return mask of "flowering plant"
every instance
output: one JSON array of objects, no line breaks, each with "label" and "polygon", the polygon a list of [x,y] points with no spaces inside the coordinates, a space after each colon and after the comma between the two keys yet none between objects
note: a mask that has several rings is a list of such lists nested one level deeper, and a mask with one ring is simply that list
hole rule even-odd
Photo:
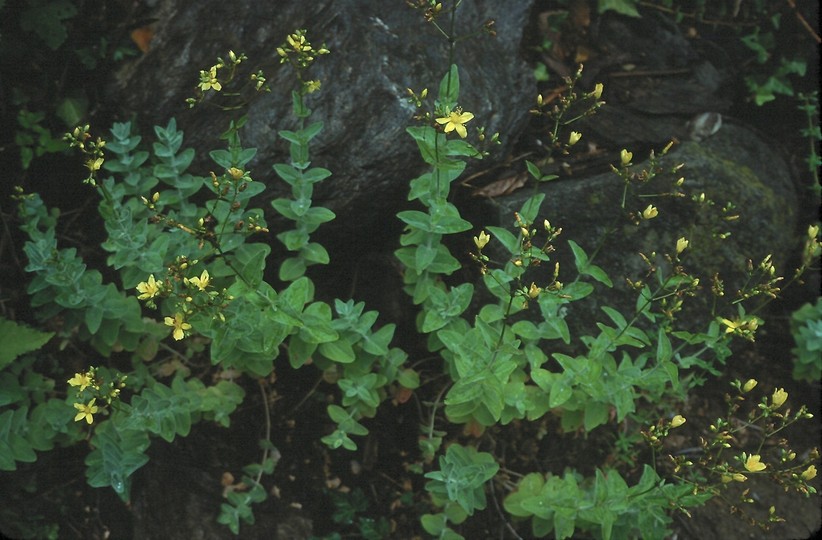
[{"label": "flowering plant", "polygon": [[[330,449],[354,450],[387,400],[399,403],[417,394],[421,423],[418,452],[408,469],[424,478],[428,511],[419,520],[423,530],[437,538],[462,538],[456,529],[494,500],[518,527],[529,527],[533,536],[567,538],[579,530],[604,537],[664,538],[674,509],[685,512],[717,494],[721,485],[780,470],[782,480],[804,488],[817,472],[810,460],[781,469],[763,447],[741,449],[728,461],[719,450],[734,433],[728,421],[716,422],[703,465],[717,480],[711,485],[683,473],[695,464],[673,460],[678,469],[665,471],[655,463],[632,462],[634,477],[609,464],[586,477],[570,469],[559,475],[510,470],[491,444],[502,430],[557,418],[557,430],[587,434],[609,424],[646,425],[648,414],[668,417],[641,433],[656,453],[670,432],[687,424],[677,407],[706,372],[716,374],[730,354],[732,338],[753,339],[763,321],[740,305],[735,313],[718,314],[701,330],[686,331],[677,325],[683,304],[700,292],[699,281],[686,268],[693,241],[685,234],[643,257],[652,279],[629,281],[636,294],[635,309],[622,311],[606,305],[595,328],[572,332],[567,307],[614,284],[593,253],[562,236],[562,228],[541,214],[542,194],[531,196],[504,226],[472,223],[462,217],[450,190],[471,159],[482,159],[499,135],[487,136],[470,103],[460,102],[460,69],[453,63],[444,75],[432,103],[427,90],[408,92],[420,123],[407,129],[429,170],[409,182],[408,200],[417,206],[396,214],[405,227],[394,255],[403,267],[403,287],[418,313],[416,327],[432,370],[407,361],[408,353],[393,345],[395,326],[352,299],[318,300],[308,268],[332,263],[328,252],[311,234],[336,217],[331,210],[313,204],[314,187],[333,172],[311,164],[310,147],[324,125],[310,121],[309,100],[322,86],[304,75],[315,59],[329,50],[311,45],[304,30],[297,30],[275,50],[281,62],[295,69],[298,84],[291,97],[298,128],[278,133],[289,147],[290,161],[273,165],[275,175],[289,186],[291,194],[268,202],[293,228],[274,232],[286,253],[273,274],[265,271],[272,258],[265,211],[258,206],[265,188],[250,167],[256,151],[241,144],[244,117],[232,122],[220,137],[226,147],[209,152],[215,169],[202,177],[188,172],[195,152],[183,148],[183,135],[173,120],[154,129],[156,140],[149,153],[130,123],[115,124],[107,138],[93,138],[87,125],[75,129],[68,140],[85,154],[89,183],[99,194],[108,264],[118,282],[104,283],[103,273],[89,268],[73,249],[59,249],[55,232],[56,217],[36,194],[17,193],[31,274],[29,293],[43,320],[60,317],[64,339],[84,341],[102,358],[99,366],[85,366],[57,382],[39,374],[27,359],[10,378],[19,409],[0,413],[12,443],[0,449],[2,468],[36,459],[35,451],[88,440],[87,480],[94,487],[109,486],[126,502],[135,473],[147,462],[152,437],[170,441],[189,435],[194,422],[209,421],[226,427],[250,388],[261,391],[264,423],[260,460],[245,467],[240,481],[228,480],[217,520],[236,534],[254,519],[251,507],[272,492],[263,477],[274,472],[278,454],[272,443],[270,409],[276,360],[282,355],[291,369],[315,369],[334,389],[333,399],[324,404],[331,426],[319,439]],[[659,207],[633,195],[636,188],[652,181],[666,182],[664,196],[685,196],[679,165],[660,165],[671,144],[641,168],[633,165],[634,153],[624,148],[613,166],[616,181],[625,185],[620,207],[627,226],[650,226],[665,216]],[[586,136],[570,124],[602,107],[603,84],[581,90],[581,69],[565,80],[566,90],[553,102],[538,95],[533,114],[547,122],[550,156],[567,153]],[[229,50],[227,58],[200,72],[191,106],[229,97],[226,108],[237,108],[235,82],[267,89],[262,71],[241,82],[234,67],[248,59]],[[785,391],[777,389],[748,421],[769,423],[769,435],[808,414],[789,416]],[[460,40],[437,23],[439,17],[456,17],[456,5],[420,2],[425,17],[455,44]],[[779,292],[769,259],[758,265],[765,282],[742,299]],[[464,236],[473,247],[468,255],[454,255],[450,240]],[[569,271],[551,260],[557,250],[568,250],[574,261]],[[526,167],[536,183],[556,179],[529,161]],[[457,279],[466,265],[478,269],[476,281]],[[124,356],[130,364],[125,374],[112,368]],[[757,385],[750,381],[737,386],[745,394]],[[66,396],[51,392],[58,383]]]}]

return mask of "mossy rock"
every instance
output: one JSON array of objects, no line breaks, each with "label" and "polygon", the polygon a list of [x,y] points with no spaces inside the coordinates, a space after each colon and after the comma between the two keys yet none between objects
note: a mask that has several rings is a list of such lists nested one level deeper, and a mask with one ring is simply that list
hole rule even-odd
[{"label": "mossy rock", "polygon": [[[536,224],[541,224],[544,218],[563,230],[551,260],[561,262],[560,281],[569,282],[575,278],[574,261],[566,240],[575,240],[590,255],[596,253],[594,262],[608,273],[614,285],[610,290],[599,283],[593,296],[570,307],[569,323],[579,330],[595,331],[593,322],[605,318],[599,308],[604,305],[619,308],[625,315],[633,313],[637,296],[625,280],[648,280],[648,267],[639,254],[674,254],[677,238],[686,237],[691,244],[681,257],[686,271],[700,278],[702,293],[688,300],[679,322],[688,329],[702,329],[716,315],[711,313],[714,298],[710,292],[712,276],[717,275],[724,281],[725,296],[717,305],[733,301],[735,292],[747,281],[746,269],[749,258],[756,264],[770,254],[779,274],[789,276],[792,272],[785,263],[801,241],[797,229],[797,195],[788,165],[775,150],[753,132],[741,126],[726,123],[715,135],[701,142],[683,142],[659,160],[664,171],[682,162],[685,166],[674,175],[662,174],[627,196],[624,212],[620,207],[624,184],[616,174],[609,172],[586,178],[575,178],[543,184],[539,189],[545,196]],[[526,189],[494,201],[489,211],[503,227],[513,224],[513,216],[533,192]],[[628,211],[641,212],[650,203],[660,210],[656,218],[633,223],[627,217]],[[550,279],[554,264],[549,264],[528,277],[539,285]],[[680,176],[684,177],[683,197],[662,196]],[[701,205],[692,199],[702,193],[715,204]],[[635,156],[636,170],[648,167]],[[720,210],[729,202],[734,210],[724,213]],[[738,219],[725,219],[738,214]]]}]

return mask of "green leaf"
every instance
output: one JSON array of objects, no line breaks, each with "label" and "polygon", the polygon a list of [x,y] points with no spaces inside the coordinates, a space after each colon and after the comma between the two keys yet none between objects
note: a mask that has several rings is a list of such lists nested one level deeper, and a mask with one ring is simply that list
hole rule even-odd
[{"label": "green leaf", "polygon": [[36,453],[27,439],[23,435],[29,430],[27,417],[28,407],[22,407],[16,410],[7,410],[0,413],[0,470],[16,470],[16,462],[36,462]]},{"label": "green leaf", "polygon": [[408,211],[403,211],[396,214],[398,219],[415,228],[428,232],[432,232],[433,228],[431,222],[431,215],[418,211],[410,210]]},{"label": "green leaf", "polygon": [[540,338],[541,334],[534,323],[523,319],[522,321],[518,321],[512,325],[512,329],[515,334],[527,340],[536,340]]},{"label": "green leaf", "polygon": [[443,108],[449,111],[453,110],[459,101],[460,85],[458,68],[456,64],[452,64],[448,72],[441,81],[439,88],[439,93],[438,97],[439,103]]},{"label": "green leaf", "polygon": [[494,237],[497,240],[501,243],[510,254],[515,254],[519,253],[520,247],[519,239],[512,233],[508,230],[504,228],[493,226],[485,227]]},{"label": "green leaf", "polygon": [[305,261],[307,263],[328,264],[330,261],[330,257],[326,249],[319,243],[310,242],[301,248],[300,253]]},{"label": "green leaf", "polygon": [[590,263],[587,255],[583,249],[578,244],[572,240],[569,240],[568,243],[572,250],[575,260],[575,264],[578,272],[582,275],[587,275],[602,283],[608,287],[612,287],[613,285],[606,272],[599,267]]},{"label": "green leaf", "polygon": [[25,353],[39,349],[54,336],[54,332],[42,332],[20,324],[10,320],[0,317],[0,350],[0,369],[4,368],[12,362],[19,356]]},{"label": "green leaf", "polygon": [[426,532],[435,537],[439,538],[443,531],[447,529],[447,516],[443,513],[439,513],[437,514],[425,514],[420,518],[420,522]]},{"label": "green leaf", "polygon": [[531,499],[538,498],[545,482],[543,476],[539,473],[530,473],[521,479],[517,486],[516,490],[509,494],[503,501],[503,506],[505,510],[513,516],[525,518],[533,516],[533,513],[522,506],[523,501]]},{"label": "green leaf", "polygon": [[657,342],[657,360],[660,364],[671,361],[673,352],[670,340],[664,328],[660,327],[658,331]]},{"label": "green leaf", "polygon": [[252,244],[244,243],[231,253],[234,259],[233,264],[240,277],[244,280],[252,287],[256,287],[263,279],[263,271],[265,267],[265,261],[271,250],[270,245],[259,243]]},{"label": "green leaf", "polygon": [[314,167],[306,171],[303,175],[303,181],[311,184],[319,182],[331,176],[333,174],[327,169],[318,167]]},{"label": "green leaf", "polygon": [[304,260],[299,257],[293,257],[287,259],[282,262],[278,275],[279,279],[283,281],[292,281],[304,275],[306,270],[306,265]]},{"label": "green leaf", "polygon": [[319,350],[320,354],[333,361],[346,364],[356,361],[356,355],[351,345],[346,341],[341,339],[337,341],[322,343],[319,346]]},{"label": "green leaf", "polygon": [[538,194],[531,196],[523,205],[520,211],[521,218],[527,223],[533,223],[536,219],[541,205],[545,197],[545,193],[538,193]]},{"label": "green leaf", "polygon": [[293,185],[299,181],[302,177],[302,172],[290,165],[282,163],[277,163],[272,166],[275,172],[282,180],[286,181],[289,185]]},{"label": "green leaf", "polygon": [[63,21],[73,17],[78,13],[75,6],[70,0],[54,0],[46,2],[30,2],[28,8],[24,10],[20,18],[20,27],[25,31],[36,33],[52,50],[56,50],[64,43],[68,36],[66,26]]},{"label": "green leaf", "polygon": [[387,355],[390,342],[394,334],[395,326],[394,324],[388,324],[372,334],[365,336],[362,347],[367,353],[379,356]]},{"label": "green leaf", "polygon": [[102,322],[103,316],[103,307],[99,304],[93,304],[88,307],[85,313],[85,322],[90,334],[96,334]]},{"label": "green leaf", "polygon": [[591,431],[600,425],[607,423],[609,411],[609,405],[606,403],[595,401],[588,401],[585,406],[584,413],[584,427],[586,431]]},{"label": "green leaf", "polygon": [[468,515],[473,515],[475,510],[483,510],[486,506],[486,499],[483,485],[494,476],[499,469],[499,465],[492,454],[477,451],[474,447],[464,447],[458,444],[451,444],[444,456],[440,456],[439,461],[440,470],[431,472],[424,476],[431,480],[426,483],[426,490],[434,494],[445,496],[451,501],[458,503]]},{"label": "green leaf", "polygon": [[288,344],[288,352],[289,362],[293,369],[297,369],[304,365],[311,357],[318,347],[317,343],[311,342],[301,339],[300,335],[292,335]]},{"label": "green leaf", "polygon": [[572,397],[573,390],[568,383],[568,377],[562,377],[551,386],[550,391],[549,408],[555,408],[561,406],[567,402]]},{"label": "green leaf", "polygon": [[78,125],[86,115],[88,107],[88,100],[84,98],[79,98],[67,97],[62,100],[56,109],[55,113],[65,124],[68,128],[72,128]]},{"label": "green leaf", "polygon": [[602,14],[608,11],[614,11],[620,14],[632,17],[640,17],[640,15],[636,8],[637,0],[598,0],[598,13]]},{"label": "green leaf", "polygon": [[411,369],[405,369],[400,371],[397,377],[397,382],[405,388],[411,389],[415,389],[419,387],[420,381],[419,374],[415,371]]},{"label": "green leaf", "polygon": [[148,456],[144,453],[149,445],[149,437],[144,431],[128,430],[119,430],[111,420],[100,423],[96,429],[92,438],[93,449],[84,460],[87,466],[86,473],[89,485],[93,487],[112,487],[124,502],[128,502],[130,498],[131,475],[148,461]]}]

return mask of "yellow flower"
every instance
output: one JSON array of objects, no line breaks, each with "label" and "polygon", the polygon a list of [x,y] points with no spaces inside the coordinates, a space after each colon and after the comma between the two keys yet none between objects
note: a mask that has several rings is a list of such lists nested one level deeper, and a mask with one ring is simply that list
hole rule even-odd
[{"label": "yellow flower", "polygon": [[774,391],[771,398],[772,400],[772,407],[777,408],[781,407],[785,402],[788,396],[787,392],[783,388],[779,388]]},{"label": "yellow flower", "polygon": [[200,71],[200,82],[199,86],[202,91],[206,91],[212,89],[219,92],[222,88],[221,83],[217,79],[217,72],[218,66],[215,65],[210,68],[209,72]]},{"label": "yellow flower", "polygon": [[623,149],[620,154],[620,158],[622,166],[626,166],[630,165],[633,155],[632,153],[624,149]]},{"label": "yellow flower", "polygon": [[740,473],[735,473],[731,476],[733,480],[739,482],[743,482],[747,480],[747,478],[744,474]]},{"label": "yellow flower", "polygon": [[642,212],[642,217],[647,220],[651,219],[657,216],[658,214],[658,209],[652,205],[648,205]]},{"label": "yellow flower", "polygon": [[469,112],[463,112],[459,107],[456,110],[452,111],[445,117],[436,119],[436,122],[442,125],[445,125],[444,131],[447,133],[452,131],[456,131],[462,139],[467,136],[467,131],[464,125],[471,120],[475,116]]},{"label": "yellow flower", "polygon": [[570,134],[569,139],[569,143],[568,141],[569,146],[573,146],[574,145],[582,138],[582,134],[578,132],[572,131]]},{"label": "yellow flower", "polygon": [[173,338],[176,340],[181,340],[186,336],[186,331],[191,329],[191,325],[184,320],[184,316],[180,313],[176,313],[174,317],[165,317],[164,322],[166,325],[174,328],[173,333]]},{"label": "yellow flower", "polygon": [[681,254],[683,251],[689,247],[689,241],[683,237],[682,237],[677,240],[676,246],[676,250],[677,254]]},{"label": "yellow flower", "polygon": [[304,89],[307,95],[317,91],[321,88],[321,80],[309,80],[304,83]]},{"label": "yellow flower", "polygon": [[596,83],[594,90],[591,92],[591,96],[598,100],[599,98],[600,100],[604,87],[602,83]]},{"label": "yellow flower", "polygon": [[810,225],[808,229],[808,235],[811,239],[815,239],[817,236],[819,232],[819,226],[817,225]]},{"label": "yellow flower", "polygon": [[528,291],[528,296],[532,299],[534,299],[538,297],[542,289],[541,288],[537,286],[532,282]]},{"label": "yellow flower", "polygon": [[490,236],[484,231],[481,231],[478,237],[473,237],[474,242],[476,246],[480,250],[486,246],[490,240]]},{"label": "yellow flower", "polygon": [[743,324],[738,321],[732,321],[728,319],[723,318],[719,321],[723,324],[727,326],[725,333],[732,333]]},{"label": "yellow flower", "polygon": [[80,403],[75,403],[74,406],[78,411],[73,421],[79,421],[85,419],[88,424],[92,424],[93,420],[93,414],[96,414],[98,412],[98,408],[95,404],[96,398],[93,398],[87,405]]},{"label": "yellow flower", "polygon": [[92,380],[88,373],[75,373],[74,377],[68,380],[68,383],[72,386],[79,386],[79,390],[81,393],[84,389],[93,384]]},{"label": "yellow flower", "polygon": [[747,457],[743,453],[743,459],[746,459],[744,465],[747,470],[751,472],[758,472],[763,470],[766,468],[766,464],[762,463],[760,460],[760,455],[751,455]]},{"label": "yellow flower", "polygon": [[203,270],[200,277],[194,277],[186,280],[186,282],[194,285],[202,291],[206,290],[210,283],[210,278],[209,274],[207,270]]},{"label": "yellow flower", "polygon": [[801,475],[801,478],[806,481],[808,481],[816,477],[817,473],[816,467],[814,465],[810,465]]},{"label": "yellow flower", "polygon": [[154,298],[162,289],[162,282],[157,282],[152,273],[146,282],[142,282],[137,285],[136,288],[141,294],[137,298],[141,300],[146,300]]},{"label": "yellow flower", "polygon": [[677,415],[672,418],[671,424],[671,428],[676,428],[682,425],[686,422],[686,420],[683,416],[679,415]]},{"label": "yellow flower", "polygon": [[754,379],[749,379],[743,386],[742,388],[743,392],[747,393],[748,392],[752,390],[758,383],[758,381]]},{"label": "yellow flower", "polygon": [[312,47],[306,40],[305,36],[300,33],[295,33],[287,36],[287,42],[295,51],[299,52],[304,51],[304,52],[311,51]]},{"label": "yellow flower", "polygon": [[99,170],[104,162],[104,158],[100,157],[96,159],[90,159],[86,161],[86,166],[91,172],[95,172]]}]

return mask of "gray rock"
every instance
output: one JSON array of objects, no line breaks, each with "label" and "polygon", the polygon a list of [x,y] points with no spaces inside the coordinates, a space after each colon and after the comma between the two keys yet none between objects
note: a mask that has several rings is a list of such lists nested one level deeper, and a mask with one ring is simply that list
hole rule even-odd
[{"label": "gray rock", "polygon": [[[744,284],[746,263],[749,258],[756,263],[770,253],[779,273],[790,276],[792,271],[783,264],[797,249],[797,195],[787,164],[774,149],[753,132],[737,125],[725,123],[717,133],[701,142],[688,141],[674,148],[660,163],[664,169],[679,163],[686,164],[678,173],[686,178],[683,188],[690,195],[704,194],[717,205],[704,212],[689,198],[654,197],[667,188],[675,178],[658,177],[626,200],[626,209],[640,212],[650,203],[659,209],[658,217],[633,225],[619,208],[624,184],[617,175],[609,172],[586,178],[572,178],[542,185],[539,190],[546,195],[537,222],[545,219],[564,230],[556,243],[557,251],[551,259],[561,262],[560,281],[570,282],[576,274],[567,240],[575,240],[590,256],[596,251],[595,263],[607,272],[614,284],[613,290],[597,284],[597,290],[592,297],[573,304],[569,322],[580,328],[591,330],[590,322],[603,318],[598,306],[607,305],[616,307],[626,314],[633,312],[637,294],[630,290],[625,280],[645,279],[647,267],[637,253],[673,253],[678,238],[686,237],[691,245],[682,257],[687,270],[701,279],[703,301],[688,299],[691,308],[680,320],[688,328],[703,328],[710,319],[710,279],[717,272],[724,281],[728,301],[733,300],[733,292]],[[503,226],[512,224],[514,211],[518,211],[531,194],[531,190],[525,189],[494,201],[494,208],[489,210]],[[719,218],[718,209],[728,202],[734,203],[739,220],[726,221]],[[549,279],[553,264],[548,264],[544,272],[532,276],[538,285]],[[717,238],[713,231],[731,233],[725,240]],[[647,165],[634,155],[637,170]]]},{"label": "gray rock", "polygon": [[608,104],[594,115],[574,126],[600,145],[615,148],[663,145],[674,137],[682,139],[689,136],[683,125],[694,116],[707,111],[726,113],[732,106],[732,97],[726,87],[735,69],[725,56],[698,49],[698,43],[683,36],[676,24],[664,17],[650,16],[631,18],[608,13],[600,18],[591,32],[600,54],[586,64],[583,79],[586,89],[596,82],[605,82],[603,98]]},{"label": "gray rock", "polygon": [[[259,149],[252,165],[255,179],[269,183],[274,197],[286,192],[287,186],[273,175],[271,164],[287,159],[287,147],[277,134],[280,129],[293,129],[290,92],[296,86],[292,69],[281,66],[275,50],[290,32],[302,27],[316,46],[325,41],[332,54],[320,57],[306,76],[322,80],[322,91],[309,97],[309,105],[314,111],[311,121],[321,120],[326,124],[312,152],[313,164],[330,169],[335,175],[318,187],[314,203],[331,208],[341,218],[333,224],[340,233],[382,229],[405,198],[409,180],[420,173],[424,166],[406,129],[416,111],[407,101],[406,88],[429,88],[433,96],[449,64],[447,43],[440,34],[404,2],[338,0],[258,2],[247,0],[224,2],[178,2],[167,0],[156,6],[157,28],[149,52],[122,70],[110,94],[126,114],[136,113],[141,129],[148,133],[151,126],[175,117],[186,135],[186,145],[198,150],[194,173],[205,174],[216,166],[206,158],[232,115],[204,105],[189,111],[183,100],[193,94],[200,69],[206,69],[230,49],[249,56],[248,68],[264,69],[274,91],[252,100],[243,137],[243,145]],[[463,2],[458,11],[458,29],[467,33],[482,26],[488,19],[495,19],[496,37],[481,34],[459,42],[456,60],[461,69],[461,104],[476,115],[475,125],[485,125],[488,133],[501,132],[503,142],[482,165],[504,158],[527,120],[527,112],[535,94],[530,70],[519,57],[520,41],[532,0],[500,2],[486,1]]]}]

